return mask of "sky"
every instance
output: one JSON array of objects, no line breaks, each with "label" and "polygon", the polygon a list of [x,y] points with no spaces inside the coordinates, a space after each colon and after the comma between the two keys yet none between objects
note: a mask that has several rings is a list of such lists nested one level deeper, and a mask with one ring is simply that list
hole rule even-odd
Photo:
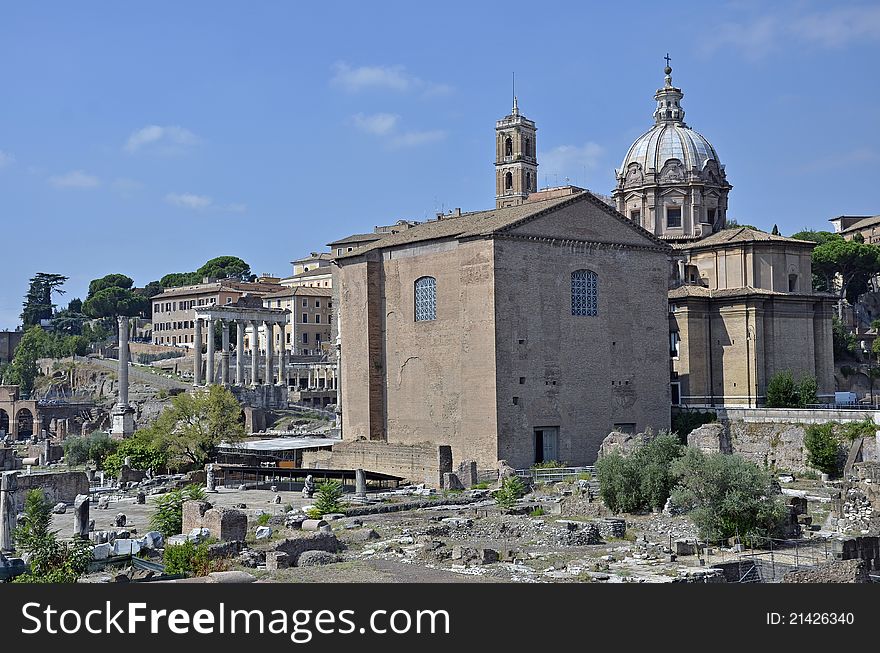
[{"label": "sky", "polygon": [[193,271],[215,255],[239,255],[258,274],[291,275],[291,261],[341,237],[404,219],[425,220],[450,209],[477,210],[494,207],[494,123],[510,112],[513,72],[521,113],[536,122],[540,187],[571,183],[608,195],[614,186],[614,172],[632,142],[653,124],[654,93],[663,83],[664,55],[670,54],[674,84],[684,90],[685,121],[714,144],[731,184],[728,217],[769,230],[776,223],[784,235],[805,228],[828,229],[831,216],[880,214],[876,172],[880,163],[880,4],[873,2],[553,2],[324,2],[15,2],[1,0],[0,13],[0,329],[16,327],[29,280],[37,271],[68,275],[59,304],[85,295],[90,280],[111,273],[125,273],[140,287],[170,272]]}]

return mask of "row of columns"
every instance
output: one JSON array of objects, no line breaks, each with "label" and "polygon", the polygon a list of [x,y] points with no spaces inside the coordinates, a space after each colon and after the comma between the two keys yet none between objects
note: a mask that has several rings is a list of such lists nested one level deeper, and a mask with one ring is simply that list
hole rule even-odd
[{"label": "row of columns", "polygon": [[[246,385],[244,359],[244,336],[246,327],[249,323],[253,331],[251,346],[251,371],[250,386],[257,387],[260,378],[259,327],[263,324],[266,333],[265,374],[263,385],[272,385],[274,380],[280,385],[286,384],[286,349],[282,343],[278,357],[278,369],[274,371],[274,339],[276,326],[282,326],[282,337],[284,324],[266,320],[237,320],[235,384],[241,386]],[[205,384],[210,385],[218,382],[224,385],[231,385],[229,358],[230,358],[230,321],[219,318],[209,318],[205,320],[207,344]],[[203,385],[202,372],[202,319],[198,317],[195,321],[194,344],[194,385],[198,386]],[[215,324],[218,320],[221,324],[220,379],[215,378]]]}]

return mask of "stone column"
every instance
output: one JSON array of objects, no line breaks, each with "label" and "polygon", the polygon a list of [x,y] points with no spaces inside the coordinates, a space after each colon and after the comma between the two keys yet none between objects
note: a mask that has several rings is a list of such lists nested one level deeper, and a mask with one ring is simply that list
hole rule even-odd
[{"label": "stone column", "polygon": [[80,494],[75,497],[74,506],[74,527],[73,538],[89,540],[89,523],[90,501],[89,495],[84,495]]},{"label": "stone column", "polygon": [[202,322],[201,318],[195,319],[194,348],[194,359],[193,374],[194,372],[193,382],[194,386],[200,386],[202,383]]},{"label": "stone column", "polygon": [[259,376],[259,345],[258,322],[254,319],[251,323],[252,327],[251,348],[252,361],[251,370],[251,387],[257,387]]},{"label": "stone column", "polygon": [[215,344],[214,340],[215,322],[214,318],[208,318],[206,325],[208,330],[207,333],[207,354],[206,377],[206,384],[211,385],[215,383],[214,372],[214,356]]},{"label": "stone column", "polygon": [[285,326],[282,322],[280,326],[281,334],[281,340],[278,361],[278,384],[283,387],[287,387],[287,376],[286,359]]},{"label": "stone column", "polygon": [[366,481],[364,469],[356,469],[356,489],[355,493],[357,497],[362,498],[366,498]]},{"label": "stone column", "polygon": [[0,551],[13,551],[12,533],[16,526],[16,516],[14,496],[18,486],[17,481],[18,472],[3,472],[0,478]]},{"label": "stone column", "polygon": [[269,320],[265,321],[266,337],[266,361],[264,385],[272,385],[273,381],[273,367],[274,345],[274,323]]},{"label": "stone column", "polygon": [[245,385],[244,372],[244,335],[245,323],[238,319],[236,322],[237,331],[236,346],[236,385],[241,386]]},{"label": "stone column", "polygon": [[230,325],[228,320],[221,320],[222,332],[221,342],[222,346],[221,359],[221,382],[224,387],[228,387],[230,379],[229,372],[230,372],[229,365],[230,329]]},{"label": "stone column", "polygon": [[119,316],[118,321],[119,346],[118,361],[118,380],[119,384],[117,405],[120,407],[128,407],[129,373],[128,365],[129,361],[129,317]]}]

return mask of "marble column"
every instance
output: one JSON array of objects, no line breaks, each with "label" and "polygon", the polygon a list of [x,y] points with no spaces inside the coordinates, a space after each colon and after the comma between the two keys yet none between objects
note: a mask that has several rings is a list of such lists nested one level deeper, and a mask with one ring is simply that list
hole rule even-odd
[{"label": "marble column", "polygon": [[215,383],[214,368],[215,340],[214,336],[215,326],[215,322],[214,318],[209,318],[206,324],[207,330],[207,358],[206,381],[207,386]]},{"label": "marble column", "polygon": [[244,373],[244,339],[245,323],[238,319],[236,322],[237,331],[236,346],[236,386],[242,386],[245,384]]},{"label": "marble column", "polygon": [[252,327],[251,348],[252,361],[251,370],[251,386],[255,388],[258,384],[259,374],[259,343],[258,322],[254,319],[251,323]]},{"label": "marble column", "polygon": [[273,385],[273,367],[274,345],[274,323],[269,320],[265,321],[266,341],[266,362],[264,382],[265,385]]},{"label": "marble column", "polygon": [[119,316],[118,319],[119,348],[118,357],[118,385],[119,383],[117,406],[123,408],[128,406],[129,376],[129,317]]},{"label": "marble column", "polygon": [[230,324],[228,320],[222,318],[221,323],[222,334],[221,341],[222,346],[221,357],[221,382],[224,387],[228,387],[230,379],[229,373],[230,371],[229,361],[230,335]]},{"label": "marble column", "polygon": [[200,318],[195,320],[195,328],[193,348],[194,350],[193,381],[194,386],[200,386],[202,383],[202,321]]},{"label": "marble column", "polygon": [[73,537],[85,540],[89,540],[89,528],[90,496],[87,494],[79,494],[75,496],[74,507],[74,528]]}]

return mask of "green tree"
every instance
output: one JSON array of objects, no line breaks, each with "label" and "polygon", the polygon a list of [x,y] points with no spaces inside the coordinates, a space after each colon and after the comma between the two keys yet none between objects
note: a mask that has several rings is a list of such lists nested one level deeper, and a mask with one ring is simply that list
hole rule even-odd
[{"label": "green tree", "polygon": [[69,278],[59,274],[38,272],[35,276],[30,279],[29,286],[23,305],[23,310],[20,316],[24,327],[39,325],[41,320],[50,320],[54,313],[55,305],[52,300],[53,293],[64,294],[60,287]]},{"label": "green tree", "polygon": [[839,284],[838,291],[838,318],[842,320],[843,302],[851,285],[858,287],[880,271],[880,248],[869,244],[835,238],[828,240],[814,248],[812,255],[812,261],[814,270],[828,279],[828,288],[832,287],[832,279],[836,279]]},{"label": "green tree", "polygon": [[342,485],[339,481],[331,479],[317,485],[317,494],[315,504],[308,515],[317,519],[326,514],[337,513],[341,512],[343,508],[341,501],[343,496],[343,489]]},{"label": "green tree", "polygon": [[94,462],[98,467],[102,468],[105,458],[115,452],[120,445],[119,441],[113,439],[105,432],[97,431],[87,436],[66,438],[62,443],[65,459],[69,466],[74,466],[84,464],[90,461]]},{"label": "green tree", "polygon": [[195,272],[186,272],[182,273],[171,273],[163,276],[158,283],[165,289],[192,285],[200,283],[202,278]]},{"label": "green tree", "polygon": [[695,447],[688,447],[685,455],[672,464],[672,473],[679,479],[672,496],[675,504],[690,511],[690,517],[699,531],[700,537],[708,541],[718,541],[733,537],[768,536],[776,531],[784,518],[786,510],[781,498],[773,493],[770,474],[737,455],[716,453],[707,455]]},{"label": "green tree", "polygon": [[18,385],[22,396],[29,398],[33,390],[35,381],[39,372],[38,359],[47,355],[51,349],[51,340],[48,334],[38,326],[31,326],[24,334],[12,360],[5,373],[4,382],[9,384]]},{"label": "green tree", "polygon": [[162,495],[156,500],[156,508],[150,519],[151,528],[160,532],[167,537],[181,533],[183,505],[186,501],[203,501],[206,495],[203,487],[193,484],[187,486],[180,490],[175,490]]},{"label": "green tree", "polygon": [[123,464],[126,458],[130,458],[131,468],[138,470],[155,472],[166,467],[169,459],[169,454],[166,448],[155,441],[150,428],[137,431],[132,437],[124,440],[112,451],[103,456],[100,463],[103,470],[114,478],[118,478]]},{"label": "green tree", "polygon": [[211,385],[206,392],[183,393],[174,397],[171,403],[148,429],[155,445],[167,451],[169,455],[200,466],[205,464],[214,448],[222,442],[236,443],[246,437],[244,425],[240,420],[241,406],[229,390],[219,385]]},{"label": "green tree", "polygon": [[145,316],[151,307],[149,299],[128,289],[117,287],[110,287],[99,290],[85,301],[83,305],[83,312],[88,316],[94,318],[110,318],[118,316]]},{"label": "green tree", "polygon": [[251,274],[250,266],[240,258],[233,256],[221,256],[210,259],[195,272],[201,280],[202,277],[209,277],[219,279],[223,279],[230,278],[242,281],[246,281],[250,278]]},{"label": "green tree", "polygon": [[770,408],[801,408],[817,402],[816,394],[818,387],[815,377],[807,375],[796,382],[790,370],[783,370],[773,375],[767,384],[765,405]]},{"label": "green tree", "polygon": [[675,484],[675,478],[671,473],[671,465],[675,460],[683,455],[684,449],[677,435],[661,434],[637,448],[628,455],[624,456],[618,452],[613,452],[600,458],[595,465],[600,486],[600,493],[607,507],[614,512],[631,513],[662,508],[669,497]]},{"label": "green tree", "polygon": [[132,289],[133,281],[129,276],[117,273],[105,275],[101,278],[93,280],[90,283],[87,296],[87,300],[99,292],[109,288],[119,288],[128,290]]},{"label": "green tree", "polygon": [[832,316],[832,342],[835,361],[852,356],[855,352],[857,347],[855,336],[847,330],[844,324],[837,316]]},{"label": "green tree", "polygon": [[762,230],[752,225],[748,224],[739,224],[736,220],[732,218],[728,218],[725,225],[724,229],[734,229],[745,228],[754,230],[758,231],[762,231]]},{"label": "green tree", "polygon": [[814,424],[807,426],[804,441],[804,445],[807,452],[806,462],[811,467],[829,475],[836,475],[839,471],[839,457],[840,443],[834,432],[834,422],[822,424]]},{"label": "green tree", "polygon": [[[818,244],[822,244],[831,240],[840,240],[843,238],[838,234],[827,231],[818,231],[810,229],[806,229],[792,234],[791,238],[814,242]],[[814,269],[811,274],[813,290],[821,292],[833,292],[832,282],[832,278],[823,273],[819,273]]]},{"label": "green tree", "polygon": [[515,505],[518,499],[525,495],[526,491],[525,487],[521,479],[518,476],[512,475],[505,478],[502,482],[500,489],[496,491],[493,495],[498,506],[507,510],[512,509]]},{"label": "green tree", "polygon": [[26,496],[23,516],[19,524],[13,532],[13,539],[17,548],[28,556],[29,571],[15,578],[15,583],[74,583],[87,569],[92,556],[92,548],[89,542],[75,539],[72,543],[58,542],[57,533],[50,530],[52,517],[51,512],[51,504],[46,498],[42,488],[30,490]]},{"label": "green tree", "polygon": [[139,290],[139,293],[148,299],[162,293],[164,289],[160,281],[151,281],[143,288]]}]

